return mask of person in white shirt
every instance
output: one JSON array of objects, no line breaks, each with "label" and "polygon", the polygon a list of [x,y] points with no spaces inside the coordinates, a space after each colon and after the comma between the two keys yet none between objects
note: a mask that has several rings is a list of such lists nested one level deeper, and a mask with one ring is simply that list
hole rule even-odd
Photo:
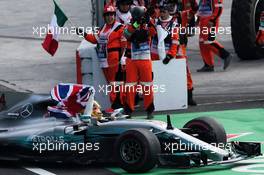
[{"label": "person in white shirt", "polygon": [[117,8],[116,13],[116,20],[121,23],[126,25],[129,24],[132,17],[130,11],[131,7],[133,3],[133,1],[131,0],[117,0],[116,3]]}]

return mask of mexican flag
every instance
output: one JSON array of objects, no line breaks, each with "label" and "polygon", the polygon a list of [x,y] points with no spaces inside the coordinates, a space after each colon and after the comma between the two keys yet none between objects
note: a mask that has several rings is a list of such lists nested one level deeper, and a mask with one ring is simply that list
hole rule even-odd
[{"label": "mexican flag", "polygon": [[53,15],[49,28],[49,32],[48,32],[44,41],[42,44],[43,48],[50,54],[53,56],[55,53],[58,47],[58,41],[59,31],[59,27],[63,27],[65,23],[68,19],[66,15],[64,13],[60,8],[57,3],[53,0],[55,7],[54,15]]}]

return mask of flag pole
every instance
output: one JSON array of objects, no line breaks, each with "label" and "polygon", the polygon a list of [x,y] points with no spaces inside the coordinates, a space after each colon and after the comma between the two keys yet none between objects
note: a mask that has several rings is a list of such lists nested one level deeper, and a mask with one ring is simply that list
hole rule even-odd
[{"label": "flag pole", "polygon": [[[75,24],[74,26],[74,24],[67,16],[67,21],[69,22],[70,26],[74,28],[75,29],[79,28],[78,27],[77,28]],[[58,5],[61,9],[61,5],[60,7],[59,4],[55,1],[57,0],[52,0]],[[63,11],[62,8],[61,10]]]},{"label": "flag pole", "polygon": [[76,28],[76,24],[75,26],[72,21],[68,18],[69,23],[72,27]]}]

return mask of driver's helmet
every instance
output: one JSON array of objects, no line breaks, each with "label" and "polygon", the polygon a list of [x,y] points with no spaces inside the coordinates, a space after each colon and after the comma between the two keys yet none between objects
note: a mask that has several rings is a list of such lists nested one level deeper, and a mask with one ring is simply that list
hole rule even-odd
[{"label": "driver's helmet", "polygon": [[93,110],[91,115],[93,115],[91,117],[98,119],[96,120],[101,120],[103,116],[103,113],[101,112],[101,108],[100,104],[96,101],[94,99],[93,106]]}]

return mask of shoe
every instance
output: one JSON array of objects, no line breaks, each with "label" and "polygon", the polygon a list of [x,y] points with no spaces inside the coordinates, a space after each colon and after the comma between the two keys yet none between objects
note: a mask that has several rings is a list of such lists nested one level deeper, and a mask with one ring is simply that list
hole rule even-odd
[{"label": "shoe", "polygon": [[197,70],[197,72],[214,72],[214,66],[210,66],[205,64],[202,68]]},{"label": "shoe", "polygon": [[226,70],[229,66],[231,62],[233,56],[231,55],[233,54],[229,54],[229,56],[227,56],[224,60],[224,64],[223,69]]},{"label": "shoe", "polygon": [[188,90],[188,105],[191,106],[197,106],[197,104],[195,100],[193,98],[193,89],[189,89],[191,90]]},{"label": "shoe", "polygon": [[154,117],[153,113],[147,113],[147,119],[150,120],[154,118]]}]

